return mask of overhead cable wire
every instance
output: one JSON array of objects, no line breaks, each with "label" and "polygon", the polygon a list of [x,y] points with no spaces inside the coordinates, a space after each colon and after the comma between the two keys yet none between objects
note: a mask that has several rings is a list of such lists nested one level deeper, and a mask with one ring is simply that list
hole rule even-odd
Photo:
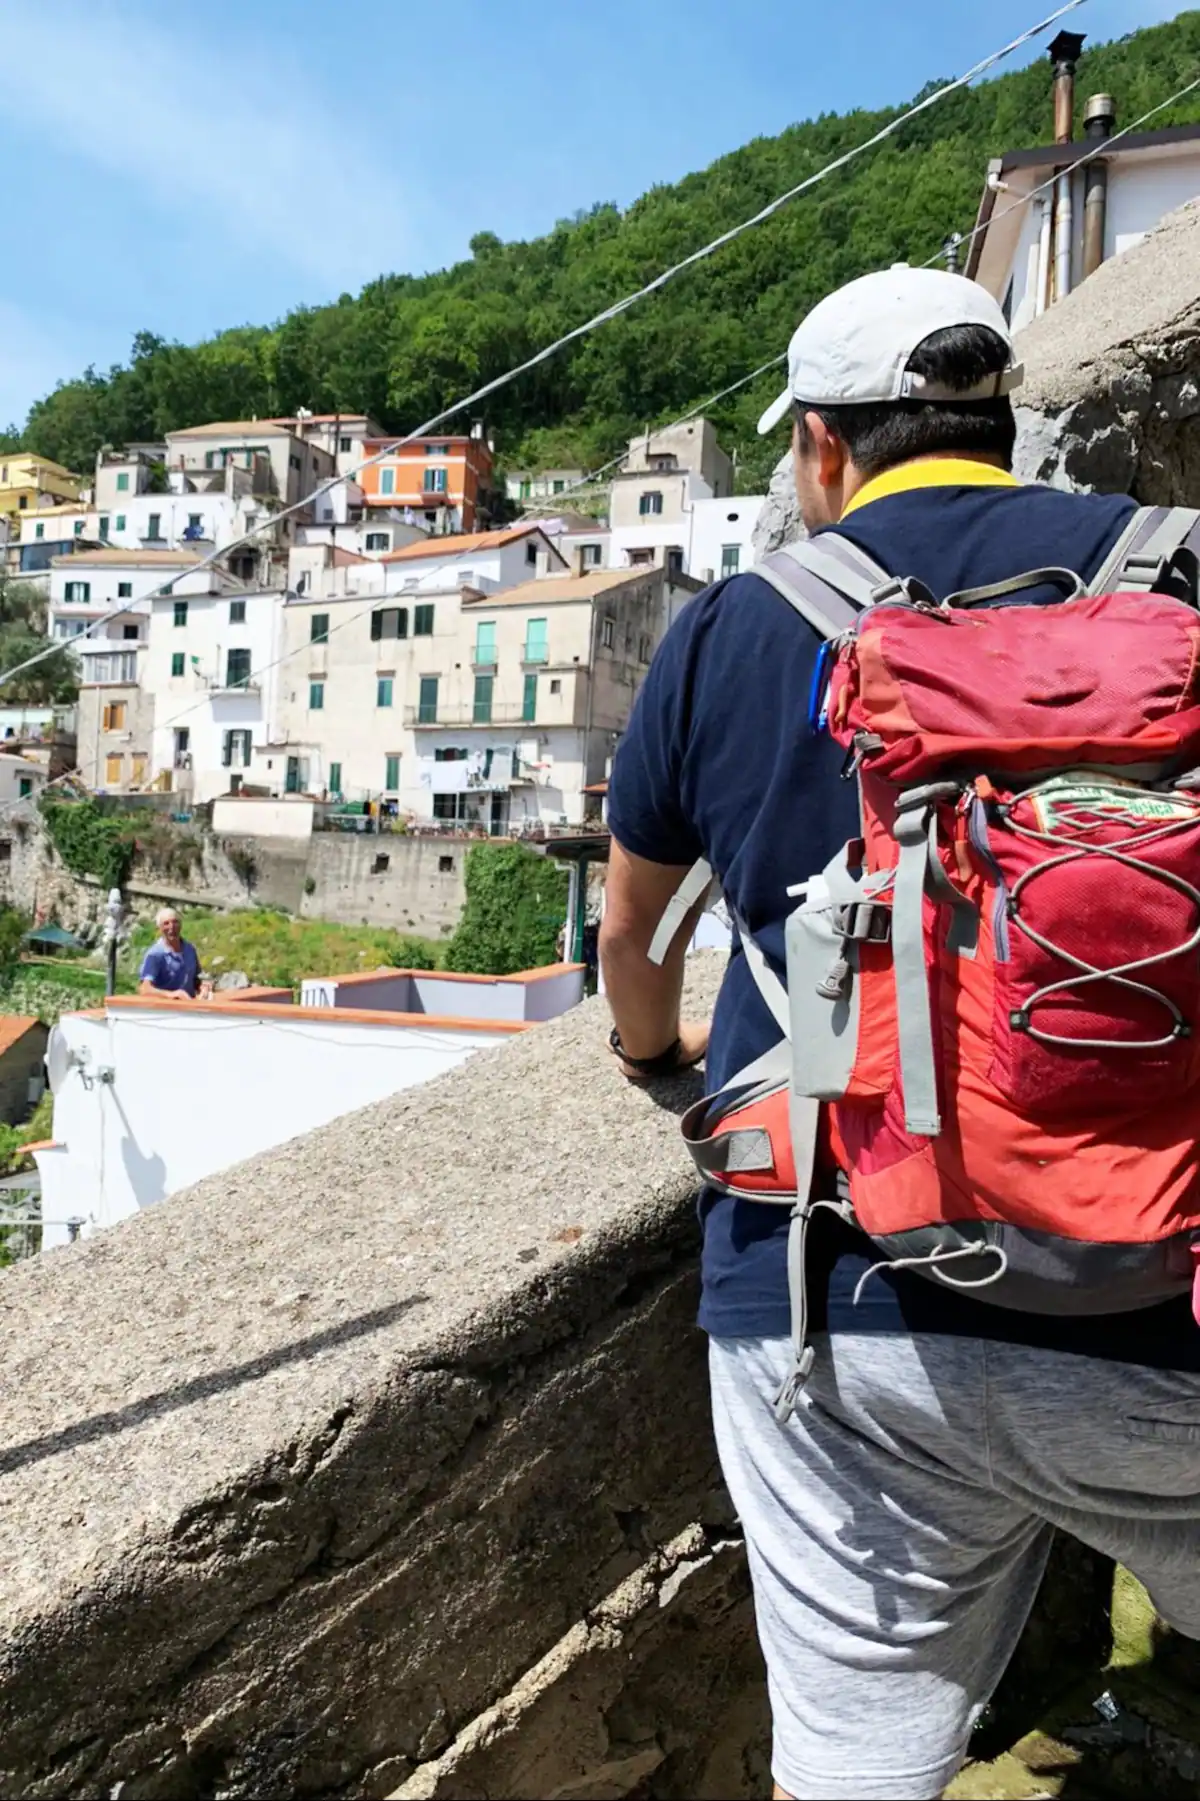
[{"label": "overhead cable wire", "polygon": [[[930,93],[869,136],[766,204],[763,208],[672,265],[638,289],[605,308],[525,360],[446,407],[400,438],[391,438],[383,449],[346,470],[335,472],[303,498],[271,514],[240,537],[200,559],[139,598],[139,604],[170,593],[179,581],[210,568],[291,516],[308,509],[325,494],[393,455],[402,447],[427,436],[443,423],[552,358],[557,352],[619,316],[754,227],[766,221],[788,203],[892,136],[910,121],[975,80],[1087,1],[1066,0],[1056,10],[974,65],[967,72]],[[61,647],[54,644],[0,675],[0,688]],[[89,636],[108,614],[86,627],[77,637]]]}]

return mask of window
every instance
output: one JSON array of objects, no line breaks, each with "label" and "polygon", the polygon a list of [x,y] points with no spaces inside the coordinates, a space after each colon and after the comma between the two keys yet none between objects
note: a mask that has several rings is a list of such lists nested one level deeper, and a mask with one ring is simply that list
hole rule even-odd
[{"label": "window", "polygon": [[536,717],[537,689],[537,673],[527,673],[524,677],[522,709],[522,722],[532,722]]},{"label": "window", "polygon": [[386,873],[390,865],[390,853],[379,852],[374,855],[371,873],[376,875]]},{"label": "window", "polygon": [[185,628],[188,621],[188,602],[184,600],[175,600],[173,607],[173,623],[176,628]]},{"label": "window", "polygon": [[171,678],[181,678],[185,673],[185,657],[183,652],[172,653],[171,662]]},{"label": "window", "polygon": [[223,738],[222,763],[224,767],[241,770],[249,767],[252,753],[252,732],[248,729],[235,729],[225,731]]},{"label": "window", "polygon": [[66,602],[85,603],[90,600],[90,583],[83,581],[72,581],[66,583],[64,589],[64,598]]},{"label": "window", "polygon": [[116,530],[119,532],[124,532],[126,528],[126,517],[123,513],[116,515]]},{"label": "window", "polygon": [[137,641],[139,636],[139,627],[135,624],[125,624],[123,627],[123,641]]},{"label": "window", "polygon": [[447,489],[447,472],[445,468],[431,468],[424,471],[422,481],[422,487],[425,492],[445,493]]},{"label": "window", "polygon": [[297,454],[293,453],[289,455],[289,464],[292,469],[298,471],[302,468],[302,458]]},{"label": "window", "polygon": [[246,620],[246,600],[232,600],[229,605],[229,624],[243,624]]},{"label": "window", "polygon": [[101,539],[107,539],[109,536],[110,520],[108,516],[101,516],[99,520],[99,535]]},{"label": "window", "polygon": [[492,699],[494,678],[490,675],[476,675],[474,686],[473,719],[475,723],[490,723],[492,714]]},{"label": "window", "polygon": [[663,499],[661,491],[647,491],[639,497],[639,513],[642,517],[661,515],[663,510]]},{"label": "window", "polygon": [[147,538],[153,540],[159,540],[161,536],[161,515],[152,512],[148,517],[147,532]]},{"label": "window", "polygon": [[371,619],[371,641],[406,638],[408,634],[408,613],[406,608],[380,608],[372,612]]},{"label": "window", "polygon": [[130,487],[130,480],[128,472],[119,472],[116,478],[116,492],[128,492]]},{"label": "window", "polygon": [[721,563],[720,574],[722,579],[733,575],[738,572],[740,564],[740,545],[721,545]]},{"label": "window", "polygon": [[525,552],[525,561],[527,566],[536,566],[537,560],[537,547],[534,540],[527,541]]},{"label": "window", "polygon": [[380,472],[379,490],[382,495],[392,495],[395,491],[395,470],[388,468],[382,468]]},{"label": "window", "polygon": [[21,776],[18,781],[18,798],[26,798],[32,793],[32,778],[25,776]]},{"label": "window", "polygon": [[342,789],[342,767],[340,761],[331,762],[329,767],[328,788],[333,795],[340,796]]},{"label": "window", "polygon": [[519,483],[519,498],[524,499],[531,497],[532,488],[532,484],[531,480],[527,478],[522,478]]},{"label": "window", "polygon": [[312,681],[309,685],[309,710],[323,710],[324,704],[325,685],[323,681]]},{"label": "window", "polygon": [[669,574],[681,574],[683,570],[683,551],[678,548],[669,548],[666,555],[666,568]]},{"label": "window", "polygon": [[393,689],[394,685],[392,677],[378,677],[377,682],[377,698],[376,702],[377,708],[391,708],[393,704]]},{"label": "window", "polygon": [[546,618],[535,618],[527,621],[524,654],[524,661],[528,663],[544,663],[548,661],[548,622]]},{"label": "window", "polygon": [[615,636],[615,628],[614,621],[610,618],[605,618],[602,623],[602,647],[607,650],[613,650]]},{"label": "window", "polygon": [[377,531],[367,533],[365,539],[365,547],[366,551],[386,552],[390,547],[390,533]]},{"label": "window", "polygon": [[495,621],[479,621],[477,625],[474,659],[474,663],[479,666],[494,667],[496,663]]},{"label": "window", "polygon": [[583,569],[600,567],[602,552],[602,547],[598,544],[586,544],[581,547]]},{"label": "window", "polygon": [[419,679],[418,724],[435,724],[437,717],[439,678],[435,676],[424,676]]},{"label": "window", "polygon": [[398,790],[400,783],[400,755],[394,754],[386,756],[385,763],[385,780],[384,785],[385,791],[392,792]]},{"label": "window", "polygon": [[[438,873],[453,873],[454,869],[454,860],[452,856],[448,855],[440,855],[438,859]],[[11,844],[9,850],[11,855]]]},{"label": "window", "polygon": [[248,647],[228,649],[226,665],[226,688],[248,687],[251,673],[251,653]]},{"label": "window", "polygon": [[432,604],[425,604],[416,606],[414,613],[414,636],[420,636],[433,635],[434,627],[434,608]]},{"label": "window", "polygon": [[204,465],[206,469],[213,469],[216,465],[216,453],[211,450],[205,452]]},{"label": "window", "polygon": [[127,702],[122,701],[108,703],[103,707],[102,728],[103,732],[119,732],[125,729],[127,709]]},{"label": "window", "polygon": [[560,695],[562,686],[560,679],[555,678],[550,681],[550,692],[552,696]]},{"label": "window", "polygon": [[190,728],[175,728],[175,753],[177,757],[188,754],[190,747]]},{"label": "window", "polygon": [[347,436],[339,436],[338,447],[339,453],[349,453],[352,449],[352,439]]},{"label": "window", "polygon": [[133,590],[133,585],[131,581],[126,581],[122,582],[118,582],[117,591],[117,595],[119,599],[125,599],[132,598]]},{"label": "window", "polygon": [[445,456],[449,454],[449,446],[444,443],[435,443],[425,445],[425,454],[429,456]]},{"label": "window", "polygon": [[119,785],[123,779],[123,755],[119,754],[107,754],[105,764],[105,779],[107,785]]},{"label": "window", "polygon": [[465,794],[437,793],[433,797],[433,818],[445,821],[459,821],[467,819]]},{"label": "window", "polygon": [[466,748],[456,748],[442,747],[434,750],[434,762],[450,762],[465,761],[468,757],[469,753]]},{"label": "window", "polygon": [[82,535],[84,527],[84,523],[82,520],[74,521],[74,535],[77,537]]},{"label": "window", "polygon": [[38,540],[44,537],[44,523],[38,522],[35,526],[35,536]]},{"label": "window", "polygon": [[131,782],[136,785],[144,783],[146,777],[147,761],[147,755],[143,752],[133,752],[132,760]]},{"label": "window", "polygon": [[315,613],[311,616],[310,629],[310,641],[315,644],[323,644],[328,642],[329,634],[329,615],[325,613]]}]

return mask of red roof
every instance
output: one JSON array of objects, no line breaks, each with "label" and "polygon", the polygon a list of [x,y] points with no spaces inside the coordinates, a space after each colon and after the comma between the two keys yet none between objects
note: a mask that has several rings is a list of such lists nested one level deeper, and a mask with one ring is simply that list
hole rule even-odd
[{"label": "red roof", "polygon": [[42,1023],[35,1017],[12,1015],[0,1015],[0,1057],[9,1050],[33,1028]]},{"label": "red roof", "polygon": [[541,533],[539,527],[522,525],[479,533],[447,535],[428,538],[390,552],[378,559],[382,562],[463,555],[499,547],[515,542],[535,532]]}]

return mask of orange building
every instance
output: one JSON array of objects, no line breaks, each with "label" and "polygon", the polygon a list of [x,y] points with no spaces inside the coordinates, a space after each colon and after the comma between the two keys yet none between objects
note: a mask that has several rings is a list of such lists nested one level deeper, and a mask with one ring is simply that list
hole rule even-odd
[{"label": "orange building", "polygon": [[[437,437],[397,446],[394,454],[362,470],[359,479],[367,508],[407,507],[425,515],[428,523],[441,529],[471,534],[487,522],[493,483],[493,461],[491,445],[481,436]],[[376,456],[390,441],[379,438],[364,445],[366,455]],[[450,519],[438,516],[449,510]]]}]

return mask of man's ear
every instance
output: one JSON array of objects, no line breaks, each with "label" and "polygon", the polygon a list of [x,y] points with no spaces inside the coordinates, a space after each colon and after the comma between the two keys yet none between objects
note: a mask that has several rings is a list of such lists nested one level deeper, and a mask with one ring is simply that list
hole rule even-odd
[{"label": "man's ear", "polygon": [[817,479],[822,488],[831,489],[840,485],[845,478],[847,460],[845,447],[816,412],[805,413],[805,423],[810,449],[809,453],[815,463]]}]

